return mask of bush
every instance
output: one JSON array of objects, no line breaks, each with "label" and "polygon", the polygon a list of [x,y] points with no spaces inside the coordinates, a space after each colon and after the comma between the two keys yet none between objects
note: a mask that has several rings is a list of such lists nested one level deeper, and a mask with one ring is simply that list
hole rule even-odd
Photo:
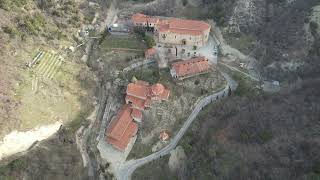
[{"label": "bush", "polygon": [[197,50],[197,46],[193,46],[193,50]]},{"label": "bush", "polygon": [[144,39],[146,43],[148,48],[151,48],[156,45],[155,40],[153,39],[154,38],[148,35],[146,35],[145,34]]},{"label": "bush", "polygon": [[5,26],[3,27],[2,28],[2,29],[5,33],[10,35],[11,38],[13,38],[17,35],[18,35],[19,32],[13,27]]},{"label": "bush", "polygon": [[225,21],[224,16],[225,16],[225,12],[221,4],[213,4],[212,6],[211,4],[210,10],[207,15],[208,18],[213,18],[216,22],[219,25],[223,25]]},{"label": "bush", "polygon": [[21,28],[31,34],[33,34],[35,35],[42,30],[46,23],[44,18],[43,16],[39,14],[34,14],[36,15],[30,16],[19,17],[17,18],[20,28]]},{"label": "bush", "polygon": [[315,162],[313,165],[313,169],[312,167],[314,173],[319,174],[320,176],[320,161],[317,161],[319,162]]},{"label": "bush", "polygon": [[28,2],[28,0],[0,0],[0,8],[2,9],[9,10],[15,7],[21,7],[27,4]]},{"label": "bush", "polygon": [[183,7],[184,5],[185,7],[188,3],[188,0],[182,0]]},{"label": "bush", "polygon": [[317,35],[318,25],[316,22],[312,21],[311,21],[309,25],[310,26],[310,30],[312,35],[315,36]]},{"label": "bush", "polygon": [[271,132],[266,130],[263,130],[263,131],[259,133],[259,137],[262,143],[265,143],[271,140],[272,138],[273,137]]}]

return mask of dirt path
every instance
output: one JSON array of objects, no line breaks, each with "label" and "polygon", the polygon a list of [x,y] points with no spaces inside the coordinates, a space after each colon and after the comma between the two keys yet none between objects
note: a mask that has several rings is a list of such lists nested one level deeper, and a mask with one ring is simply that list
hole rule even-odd
[{"label": "dirt path", "polygon": [[[99,178],[103,179],[98,172],[98,167],[97,163],[98,157],[94,156],[90,156],[90,154],[94,154],[92,150],[92,138],[88,138],[94,133],[93,131],[93,127],[97,119],[96,116],[97,116],[98,106],[96,106],[96,108],[94,112],[88,118],[89,121],[90,119],[90,125],[86,127],[82,126],[80,127],[76,133],[76,137],[77,147],[79,148],[83,161],[83,167],[87,167],[89,179],[90,179],[94,180]],[[96,30],[101,33],[104,31],[107,26],[111,25],[115,21],[117,17],[118,9],[115,8],[115,0],[111,3],[111,4],[108,10],[107,16],[105,20],[100,26],[100,28]],[[97,39],[89,39],[86,45],[85,49],[85,53],[81,59],[86,62],[87,61],[88,61],[89,56],[92,52],[92,46],[95,40]]]},{"label": "dirt path", "polygon": [[230,46],[225,40],[221,31],[219,27],[215,25],[215,24],[212,20],[208,22],[211,24],[213,31],[212,30],[213,37],[217,43],[220,48],[220,53],[224,56],[232,56],[236,59],[247,62],[247,64],[251,66],[250,69],[249,74],[242,71],[232,66],[228,65],[227,67],[231,69],[232,70],[241,71],[239,72],[244,73],[247,75],[252,79],[256,81],[259,79],[259,71],[255,64],[257,64],[257,60],[251,56],[251,52],[249,55],[246,55],[241,52],[237,49]]}]

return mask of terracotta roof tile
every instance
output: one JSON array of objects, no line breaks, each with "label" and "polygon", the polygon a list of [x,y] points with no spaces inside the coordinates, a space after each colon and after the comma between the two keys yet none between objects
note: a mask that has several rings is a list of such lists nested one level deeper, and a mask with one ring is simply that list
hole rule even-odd
[{"label": "terracotta roof tile", "polygon": [[130,83],[127,88],[127,91],[126,102],[131,102],[133,107],[138,109],[143,110],[147,107],[150,107],[152,102],[151,100],[167,100],[169,96],[170,92],[169,90],[165,89],[165,88],[162,84],[158,83],[151,86],[145,83],[139,82],[138,81],[134,83]]},{"label": "terracotta roof tile", "polygon": [[207,59],[204,57],[196,57],[198,58],[193,58],[189,60],[186,60],[182,61],[172,64],[172,67],[176,73],[178,77],[188,76],[190,75],[199,73],[204,72],[209,70],[210,66]]},{"label": "terracotta roof tile", "polygon": [[133,96],[127,95],[126,94],[126,99],[127,103],[129,100],[132,104],[132,107],[135,108],[142,110],[144,110],[146,106],[145,105],[145,100],[143,99],[138,98]]},{"label": "terracotta roof tile", "polygon": [[145,53],[145,57],[147,58],[155,55],[156,53],[156,49],[154,48],[150,48],[146,50]]},{"label": "terracotta roof tile", "polygon": [[159,22],[159,18],[149,16],[139,13],[132,15],[132,21],[135,23],[153,23],[155,24]]},{"label": "terracotta roof tile", "polygon": [[162,84],[158,83],[156,84],[155,84],[151,86],[151,90],[152,94],[158,96],[162,94],[164,92],[165,88]]},{"label": "terracotta roof tile", "polygon": [[161,32],[171,32],[181,34],[199,35],[203,34],[203,32],[209,29],[210,29],[211,26],[203,21],[199,21],[191,20],[179,19],[174,18],[170,19],[161,23],[158,23],[160,33]]},{"label": "terracotta roof tile", "polygon": [[127,146],[130,141],[131,137],[133,137],[137,132],[138,128],[137,124],[132,121],[129,124],[127,129],[121,138],[121,139],[118,140],[108,136],[106,138],[107,142],[111,144],[116,148],[121,151],[123,151],[125,150]]},{"label": "terracotta roof tile", "polygon": [[127,88],[126,93],[131,96],[137,97],[142,99],[146,99],[149,93],[149,89],[148,86],[143,85],[139,83],[140,84],[133,83],[129,83],[131,84],[128,84]]},{"label": "terracotta roof tile", "polygon": [[118,149],[124,151],[127,146],[128,142],[129,142],[131,137],[135,135],[137,131],[137,124],[133,122],[133,119],[131,115],[132,111],[132,110],[129,105],[123,105],[120,110],[116,116],[111,122],[108,127],[106,131],[106,140],[111,144]]},{"label": "terracotta roof tile", "polygon": [[132,120],[131,115],[131,110],[129,105],[124,105],[120,110],[116,116],[117,117],[114,117],[106,131],[107,135],[115,139],[120,139],[126,130],[129,124]]},{"label": "terracotta roof tile", "polygon": [[132,109],[132,113],[131,114],[133,118],[140,119],[141,121],[142,117],[142,112],[140,110],[136,109]]},{"label": "terracotta roof tile", "polygon": [[168,100],[170,94],[170,90],[166,89],[164,91],[160,96],[161,99],[164,100]]}]

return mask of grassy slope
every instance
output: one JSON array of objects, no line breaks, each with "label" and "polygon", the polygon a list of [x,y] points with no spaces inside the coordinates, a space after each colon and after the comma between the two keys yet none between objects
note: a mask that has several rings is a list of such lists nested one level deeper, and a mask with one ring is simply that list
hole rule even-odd
[{"label": "grassy slope", "polygon": [[55,136],[51,139],[40,144],[40,148],[34,148],[30,153],[19,158],[12,162],[7,166],[0,167],[0,179],[22,179],[22,177],[27,177],[27,179],[67,179],[72,176],[79,180],[83,174],[83,170],[81,157],[76,147],[74,137],[74,132],[93,109],[95,83],[94,76],[85,63],[80,61],[82,51],[78,51],[72,54],[63,54],[65,62],[52,80],[44,79],[38,82],[39,88],[37,92],[31,91],[34,70],[29,70],[25,67],[25,63],[31,60],[39,49],[65,53],[64,48],[75,44],[73,36],[77,31],[85,13],[73,0],[68,0],[60,2],[60,8],[55,7],[57,4],[52,1],[41,1],[21,0],[21,5],[20,0],[8,1],[0,1],[0,64],[0,138],[14,129],[23,130],[33,128],[38,125],[50,123],[59,120],[63,121],[67,125],[68,129],[63,129]]},{"label": "grassy slope", "polygon": [[[70,22],[69,17],[81,17],[80,13],[73,1],[65,1],[65,5],[64,9],[55,9],[52,4],[39,5],[35,1],[25,0],[23,1],[5,1],[1,4],[0,15],[5,20],[0,22],[0,37],[3,41],[0,55],[2,64],[0,73],[2,82],[0,86],[1,90],[0,103],[1,110],[0,122],[7,122],[0,124],[0,137],[14,129],[22,130],[32,128],[40,124],[46,124],[58,120],[65,121],[69,121],[76,118],[77,114],[80,112],[84,102],[82,102],[83,97],[87,96],[87,90],[92,87],[83,87],[79,79],[79,73],[82,71],[92,79],[88,69],[84,69],[85,65],[76,61],[75,55],[65,57],[66,62],[58,72],[58,74],[51,80],[39,78],[40,80],[38,84],[39,90],[36,92],[32,92],[33,69],[26,69],[25,64],[32,59],[39,49],[53,50],[64,53],[61,47],[70,46],[73,42],[71,34],[75,32],[78,26],[79,22]],[[59,16],[53,15],[55,11],[60,11]],[[40,10],[41,6],[46,6],[46,10]],[[66,23],[71,23],[63,29],[62,24],[66,25]],[[59,23],[56,21],[60,19]]]}]

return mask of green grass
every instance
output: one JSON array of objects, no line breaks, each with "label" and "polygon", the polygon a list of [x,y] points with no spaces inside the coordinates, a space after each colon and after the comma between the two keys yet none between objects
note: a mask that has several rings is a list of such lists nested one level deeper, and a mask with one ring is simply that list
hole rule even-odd
[{"label": "green grass", "polygon": [[122,48],[135,49],[143,51],[148,47],[146,45],[139,36],[135,35],[131,34],[133,35],[123,36],[109,35],[105,37],[105,38],[101,45],[101,48],[105,50],[109,50],[112,48]]},{"label": "green grass", "polygon": [[15,27],[11,26],[3,26],[2,29],[5,33],[10,35],[11,38],[13,38],[17,36],[18,35],[20,35],[20,33]]},{"label": "green grass", "polygon": [[136,159],[144,157],[149,155],[153,153],[152,152],[151,149],[149,145],[141,144],[143,143],[137,143],[137,141],[134,145],[127,158],[127,160],[134,159]]},{"label": "green grass", "polygon": [[25,5],[27,5],[28,1],[29,0],[0,0],[0,7],[1,9],[10,10],[15,7],[21,7]]},{"label": "green grass", "polygon": [[152,84],[159,82],[160,76],[159,71],[157,67],[146,67],[148,68],[143,67],[136,70],[131,71],[127,74],[127,78],[128,80],[132,80],[133,77],[138,78],[136,79],[146,81]]},{"label": "green grass", "polygon": [[20,30],[23,31],[27,31],[29,34],[36,35],[44,29],[45,29],[46,21],[44,17],[40,14],[39,13],[31,16],[29,15],[21,17],[22,16],[17,17],[17,21],[20,22],[19,25]]},{"label": "green grass", "polygon": [[171,156],[167,155],[166,156],[151,162],[137,169],[132,175],[132,179],[135,180],[145,180],[149,179],[158,180],[178,180],[178,177],[173,173],[171,173],[171,172],[168,165],[169,157]]},{"label": "green grass", "polygon": [[234,92],[235,95],[240,96],[255,96],[260,94],[262,92],[254,88],[255,84],[244,77],[239,73],[235,72],[232,75],[233,79],[237,81],[238,82],[238,86],[236,90]]},{"label": "green grass", "polygon": [[13,161],[6,165],[0,167],[0,179],[3,180],[14,180],[17,178],[11,173],[13,172],[22,170],[26,168],[27,164],[26,160],[24,158],[20,158],[20,159],[13,160]]}]

